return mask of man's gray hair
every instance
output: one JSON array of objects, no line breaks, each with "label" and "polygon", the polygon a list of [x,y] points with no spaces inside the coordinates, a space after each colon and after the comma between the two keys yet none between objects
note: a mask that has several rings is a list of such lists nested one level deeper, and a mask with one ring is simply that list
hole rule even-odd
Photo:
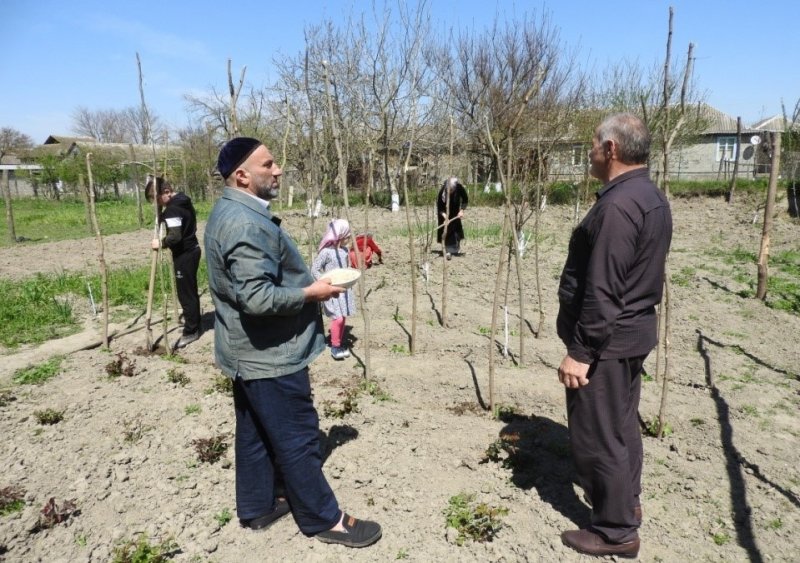
[{"label": "man's gray hair", "polygon": [[648,128],[640,118],[630,113],[619,113],[606,118],[597,129],[598,140],[603,143],[609,140],[615,141],[618,147],[618,159],[625,164],[647,164],[650,152],[651,137]]}]

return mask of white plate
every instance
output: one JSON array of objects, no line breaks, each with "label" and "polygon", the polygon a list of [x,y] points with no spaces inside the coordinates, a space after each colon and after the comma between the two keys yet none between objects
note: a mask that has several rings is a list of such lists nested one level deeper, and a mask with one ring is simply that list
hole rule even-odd
[{"label": "white plate", "polygon": [[351,268],[338,268],[324,273],[321,275],[321,279],[329,279],[332,285],[340,287],[349,288],[356,284],[361,275],[359,270]]}]

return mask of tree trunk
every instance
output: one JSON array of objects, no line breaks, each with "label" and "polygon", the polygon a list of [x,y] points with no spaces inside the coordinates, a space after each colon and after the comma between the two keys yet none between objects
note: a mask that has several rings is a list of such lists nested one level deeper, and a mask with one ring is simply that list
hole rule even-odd
[{"label": "tree trunk", "polygon": [[90,215],[94,232],[96,238],[98,251],[98,260],[101,277],[102,305],[103,311],[103,347],[109,348],[109,308],[108,285],[108,275],[104,255],[104,244],[97,218],[93,186],[94,188],[91,164],[92,153],[87,153],[86,158],[87,171],[89,186],[89,195]]},{"label": "tree trunk", "polygon": [[[447,308],[448,270],[448,261],[446,257],[447,253],[446,244],[450,213],[450,197],[446,186],[444,192],[446,198],[445,203],[445,219],[443,224],[441,237],[442,253],[442,261],[443,267],[442,274],[443,278],[442,285],[442,327],[448,328]],[[437,221],[438,224],[438,216]]]},{"label": "tree trunk", "polygon": [[770,240],[774,211],[780,163],[781,139],[781,135],[777,133],[772,133],[772,147],[771,166],[767,197],[765,208],[761,242],[757,266],[758,268],[758,281],[756,297],[761,300],[766,299],[768,279],[768,264]]},{"label": "tree trunk", "polygon": [[[343,196],[345,213],[348,222],[351,226],[351,232],[355,231],[349,212],[349,198],[347,184],[346,164],[343,154],[339,128],[337,122],[337,115],[334,109],[333,101],[330,91],[328,64],[322,62],[325,74],[325,93],[327,101],[328,114],[332,135],[337,156],[337,174],[340,190]],[[364,278],[363,258],[358,245],[354,244],[358,264],[361,265],[362,279],[358,286],[358,293],[361,313],[364,326],[363,344],[364,348],[364,379],[371,379],[370,334],[369,312],[367,309],[364,288]]]},{"label": "tree trunk", "polygon": [[671,332],[670,316],[671,312],[671,292],[668,258],[665,266],[664,287],[664,369],[664,373],[662,381],[662,391],[658,419],[658,430],[657,434],[659,439],[663,437],[666,420],[665,422],[668,391],[668,386],[670,377],[669,364],[669,357],[670,345],[669,336]]},{"label": "tree trunk", "polygon": [[501,241],[497,267],[493,297],[491,323],[489,337],[489,408],[492,416],[496,416],[495,409],[495,364],[494,360],[495,350],[495,337],[497,325],[497,318],[501,288],[504,260],[506,253],[506,246],[508,237],[509,217],[506,209],[501,234]]},{"label": "tree trunk", "polygon": [[139,228],[142,228],[144,225],[143,208],[140,190],[140,172],[137,164],[133,164],[136,159],[134,148],[132,144],[129,144],[129,150],[133,175],[135,194],[137,209],[137,219]]},{"label": "tree trunk", "polygon": [[739,166],[741,141],[741,119],[740,115],[737,119],[737,125],[735,157],[734,167],[729,188],[727,199],[729,204],[733,202]]}]

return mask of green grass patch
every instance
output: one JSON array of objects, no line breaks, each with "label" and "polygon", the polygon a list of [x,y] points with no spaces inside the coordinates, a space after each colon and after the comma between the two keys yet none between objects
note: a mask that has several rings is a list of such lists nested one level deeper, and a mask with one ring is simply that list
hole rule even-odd
[{"label": "green grass patch", "polygon": [[[59,200],[46,199],[41,198],[21,198],[13,199],[13,207],[15,234],[27,244],[84,238],[94,236],[87,224],[87,216],[83,201],[75,198],[63,198]],[[99,199],[96,204],[98,222],[103,235],[109,235],[135,231],[139,229],[137,205],[134,196],[127,196],[119,199],[111,198]],[[193,200],[199,221],[207,219],[212,206],[211,202]],[[143,201],[143,228],[151,228],[153,224],[153,210],[151,205]],[[7,233],[6,217],[3,213],[0,219],[0,232]],[[0,246],[6,246],[10,244],[5,236],[0,241]]]},{"label": "green grass patch", "polygon": [[[80,328],[79,321],[74,314],[74,304],[80,300],[89,300],[89,285],[97,307],[100,307],[101,284],[99,273],[88,276],[82,273],[65,273],[58,274],[39,274],[21,281],[0,280],[0,345],[13,349],[22,344],[35,344],[72,334]],[[133,309],[143,310],[146,306],[149,281],[149,265],[136,268],[121,268],[109,271],[109,303],[111,307],[127,306]],[[162,294],[172,295],[168,285],[163,292],[158,276],[154,296],[154,311],[162,305]],[[203,259],[198,272],[198,284],[202,287],[207,285],[207,267]],[[169,278],[164,281],[169,285]]]},{"label": "green grass patch", "polygon": [[24,368],[16,371],[13,376],[14,383],[22,385],[25,384],[40,384],[56,376],[60,371],[63,357],[59,356],[55,356],[42,363]]},{"label": "green grass patch", "polygon": [[[786,250],[769,257],[769,276],[767,282],[767,293],[765,304],[771,308],[788,312],[794,314],[800,314],[800,250]],[[729,250],[716,249],[709,252],[710,255],[718,257],[733,269],[720,274],[729,276],[738,283],[747,286],[747,289],[737,293],[741,298],[754,298],[758,281],[756,271],[757,256],[755,252],[740,248]]]}]

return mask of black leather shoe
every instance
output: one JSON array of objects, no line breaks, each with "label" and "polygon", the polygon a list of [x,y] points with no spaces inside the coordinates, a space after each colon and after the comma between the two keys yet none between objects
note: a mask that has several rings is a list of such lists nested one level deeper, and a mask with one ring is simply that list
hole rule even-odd
[{"label": "black leather shoe", "polygon": [[316,534],[315,537],[320,541],[325,543],[340,544],[349,547],[359,548],[368,546],[373,544],[379,540],[382,534],[381,526],[375,522],[364,520],[358,520],[344,513],[342,521],[345,531],[339,532],[330,530]]},{"label": "black leather shoe", "polygon": [[590,555],[599,556],[605,556],[612,555],[627,558],[637,558],[640,547],[640,541],[638,537],[633,540],[622,543],[615,543],[607,542],[602,536],[585,529],[562,532],[561,537],[563,544],[579,552]]},{"label": "black leather shoe", "polygon": [[290,511],[289,503],[284,499],[277,499],[275,507],[272,512],[262,516],[250,519],[240,519],[240,526],[254,530],[265,530],[281,518],[288,514]]},{"label": "black leather shoe", "polygon": [[202,332],[198,331],[193,333],[188,334],[184,334],[177,342],[174,347],[175,350],[183,348],[196,341],[200,338]]}]

